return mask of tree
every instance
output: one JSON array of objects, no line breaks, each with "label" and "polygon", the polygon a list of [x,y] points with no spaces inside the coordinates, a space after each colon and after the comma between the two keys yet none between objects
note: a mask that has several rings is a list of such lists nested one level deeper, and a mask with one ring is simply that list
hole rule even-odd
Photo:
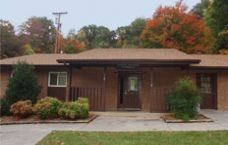
[{"label": "tree", "polygon": [[37,78],[34,72],[34,68],[33,66],[28,64],[25,62],[18,62],[14,67],[12,73],[12,77],[10,77],[5,94],[6,98],[9,102],[11,104],[12,104],[20,100],[31,100],[34,104],[37,100],[37,97],[40,92],[41,88],[37,81]]},{"label": "tree", "polygon": [[20,44],[18,39],[15,33],[13,25],[9,22],[8,21],[0,20],[0,37],[1,53],[1,60],[2,58],[13,57],[21,54]]},{"label": "tree", "polygon": [[107,48],[111,47],[113,36],[113,32],[112,32],[107,28],[103,26],[89,25],[90,26],[86,26],[80,29],[78,33],[77,32],[76,37],[84,46],[89,49],[94,48]]},{"label": "tree", "polygon": [[23,51],[23,55],[27,55],[34,54],[34,50],[32,48],[30,44],[26,44],[22,46]]},{"label": "tree", "polygon": [[156,11],[152,19],[150,19],[146,22],[146,26],[141,35],[142,46],[149,48],[176,48],[188,53],[207,53],[211,52],[211,49],[214,43],[214,39],[211,35],[210,29],[205,26],[202,20],[198,19],[195,15],[190,12],[185,12],[187,11],[186,7],[182,3],[182,1],[178,1],[174,7],[159,7]]},{"label": "tree", "polygon": [[128,26],[120,27],[116,30],[117,40],[117,45],[118,47],[131,48],[140,47],[140,35],[142,32],[145,26],[146,22],[146,20],[142,18],[137,18]]},{"label": "tree", "polygon": [[20,26],[20,36],[21,40],[23,40],[25,44],[29,44],[36,53],[48,53],[53,52],[54,45],[55,41],[55,28],[52,20],[50,20],[45,17],[32,17],[30,18]]},{"label": "tree", "polygon": [[195,5],[191,11],[201,19],[205,18],[204,17],[204,14],[206,10],[207,10],[210,4],[210,0],[201,0],[201,2]]},{"label": "tree", "polygon": [[219,51],[219,53],[224,54],[228,54],[228,25],[225,29],[220,32],[219,32],[216,43],[215,49],[217,49],[214,51]]},{"label": "tree", "polygon": [[211,3],[206,11],[204,16],[205,20],[205,22],[211,29],[212,27],[213,32],[215,36],[218,36],[219,32],[220,32],[225,29],[224,28],[228,26],[228,0],[212,0]]},{"label": "tree", "polygon": [[204,18],[205,22],[213,31],[214,36],[217,38],[216,44],[214,48],[214,52],[225,51],[223,50],[228,51],[227,31],[228,29],[228,0],[213,0],[206,11],[205,12]]},{"label": "tree", "polygon": [[167,96],[167,102],[170,108],[171,113],[177,118],[187,121],[191,118],[194,118],[198,113],[197,108],[200,102],[202,97],[201,98],[200,92],[196,86],[194,85],[193,81],[187,78],[188,79],[182,79],[178,80],[175,87]]},{"label": "tree", "polygon": [[85,46],[81,44],[79,40],[76,39],[76,37],[75,30],[71,30],[68,34],[66,39],[63,38],[63,44],[61,45],[61,49],[63,52],[64,53],[77,53],[83,51]]}]

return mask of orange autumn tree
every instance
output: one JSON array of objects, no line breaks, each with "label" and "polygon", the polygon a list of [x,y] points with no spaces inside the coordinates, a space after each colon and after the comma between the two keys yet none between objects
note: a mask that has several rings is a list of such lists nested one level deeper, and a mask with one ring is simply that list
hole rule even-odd
[{"label": "orange autumn tree", "polygon": [[142,47],[153,48],[176,48],[187,53],[209,53],[212,51],[212,47],[214,43],[214,39],[211,33],[210,29],[205,26],[202,20],[198,19],[195,15],[190,12],[187,12],[186,6],[182,4],[182,1],[178,1],[174,7],[159,7],[154,14],[152,19],[148,19],[145,27],[140,37]]},{"label": "orange autumn tree", "polygon": [[63,43],[61,48],[62,48],[63,53],[76,53],[80,52],[84,50],[84,48],[83,44],[82,44],[76,39],[65,39]]}]

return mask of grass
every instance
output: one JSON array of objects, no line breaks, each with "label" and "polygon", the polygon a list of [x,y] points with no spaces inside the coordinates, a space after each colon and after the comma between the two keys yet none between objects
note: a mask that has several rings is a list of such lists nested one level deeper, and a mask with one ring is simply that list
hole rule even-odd
[{"label": "grass", "polygon": [[37,145],[228,145],[228,131],[220,131],[198,132],[84,132],[62,131],[53,131],[39,142],[38,141]]}]

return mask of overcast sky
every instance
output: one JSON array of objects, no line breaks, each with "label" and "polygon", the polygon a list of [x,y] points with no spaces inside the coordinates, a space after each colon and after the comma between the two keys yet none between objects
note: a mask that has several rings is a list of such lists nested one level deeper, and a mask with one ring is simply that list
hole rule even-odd
[{"label": "overcast sky", "polygon": [[[61,18],[62,24],[62,30],[65,35],[69,32],[70,29],[74,29],[77,31],[82,27],[86,25],[92,24],[101,25],[105,26],[114,31],[118,26],[125,26],[131,23],[135,19],[139,17],[146,18],[151,17],[156,8],[160,6],[173,6],[177,0],[1,0],[0,9],[0,19],[7,20],[11,22],[15,26],[15,30],[18,30],[18,26],[24,22],[29,18],[33,16],[45,16],[49,19],[55,20],[55,16],[51,12],[63,11],[67,11],[69,13]],[[183,0],[190,10],[196,4],[201,0]]]}]

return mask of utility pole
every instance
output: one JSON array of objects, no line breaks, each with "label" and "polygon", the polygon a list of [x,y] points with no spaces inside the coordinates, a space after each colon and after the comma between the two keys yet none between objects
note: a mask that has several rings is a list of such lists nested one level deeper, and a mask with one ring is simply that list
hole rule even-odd
[{"label": "utility pole", "polygon": [[60,43],[61,39],[60,41],[61,36],[60,38],[61,34],[61,26],[62,24],[60,22],[61,15],[67,14],[67,12],[54,12],[51,14],[56,15],[55,24],[57,24],[56,32],[56,36],[55,43],[54,53],[60,53],[61,52],[60,49]]}]

